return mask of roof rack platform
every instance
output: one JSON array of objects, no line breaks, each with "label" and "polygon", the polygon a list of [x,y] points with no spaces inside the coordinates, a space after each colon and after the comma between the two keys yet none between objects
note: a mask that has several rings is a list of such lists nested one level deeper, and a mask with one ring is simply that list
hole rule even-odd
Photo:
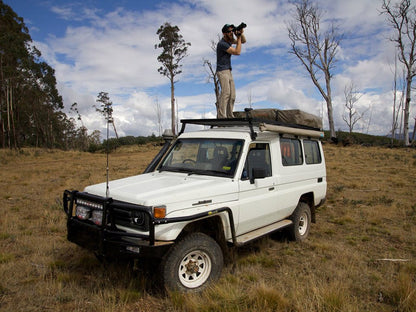
[{"label": "roof rack platform", "polygon": [[181,130],[179,134],[183,133],[187,124],[210,126],[211,128],[216,127],[227,127],[246,126],[250,128],[251,136],[254,141],[256,139],[257,135],[253,127],[258,127],[260,131],[270,131],[282,134],[288,134],[306,136],[306,137],[323,138],[325,134],[320,129],[303,125],[283,123],[278,121],[268,120],[248,117],[246,118],[215,119],[185,119],[181,120],[182,126]]}]

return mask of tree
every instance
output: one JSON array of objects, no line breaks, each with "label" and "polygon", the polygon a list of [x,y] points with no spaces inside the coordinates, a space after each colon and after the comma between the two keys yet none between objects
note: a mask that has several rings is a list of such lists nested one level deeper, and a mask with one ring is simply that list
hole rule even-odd
[{"label": "tree", "polygon": [[342,117],[343,119],[346,123],[349,129],[349,131],[350,135],[353,131],[354,127],[359,120],[363,118],[365,112],[361,113],[359,112],[355,106],[355,105],[359,100],[361,96],[357,94],[359,93],[355,86],[353,82],[352,81],[349,85],[345,86],[344,90],[345,102],[346,113]]},{"label": "tree", "polygon": [[53,69],[45,62],[41,61],[41,52],[32,45],[32,40],[22,18],[18,16],[10,7],[0,0],[0,140],[2,147],[18,148],[24,145],[52,147],[62,147],[65,143],[65,133],[69,124],[66,115],[62,112],[63,106],[62,98],[57,91],[55,73]]},{"label": "tree", "polygon": [[399,60],[404,66],[406,71],[406,96],[404,106],[404,115],[403,126],[404,142],[405,146],[410,145],[409,136],[409,127],[410,107],[411,97],[412,81],[416,74],[416,6],[409,0],[400,0],[399,2],[392,4],[390,0],[383,0],[382,9],[382,13],[387,15],[387,19],[394,30],[395,34],[390,40],[396,44],[398,50]]},{"label": "tree", "polygon": [[18,148],[25,146],[56,148],[88,149],[89,145],[100,141],[95,131],[92,135],[87,135],[87,130],[82,123],[81,117],[75,102],[71,110],[77,114],[82,126],[78,129],[74,118],[70,118],[62,111],[64,107],[62,98],[58,92],[54,69],[42,60],[40,51],[32,44],[32,40],[22,18],[17,15],[10,7],[0,0],[0,147]]},{"label": "tree", "polygon": [[158,125],[158,129],[159,137],[162,135],[162,131],[163,131],[162,127],[163,123],[162,118],[162,111],[161,106],[157,97],[156,98],[155,102],[156,102],[155,108],[157,120]]},{"label": "tree", "polygon": [[182,66],[180,63],[185,56],[187,56],[188,47],[192,44],[184,42],[183,36],[179,34],[179,30],[178,26],[172,26],[167,22],[163,25],[161,25],[157,32],[160,42],[155,45],[155,49],[160,48],[162,49],[162,53],[156,59],[163,65],[157,69],[161,75],[167,76],[170,81],[171,91],[171,121],[172,131],[175,136],[176,132],[176,127],[175,96],[174,91],[175,77],[181,73],[182,73]]},{"label": "tree", "polygon": [[[405,71],[403,67],[402,77],[398,79],[397,56],[395,59],[394,73],[393,92],[393,113],[392,117],[391,144],[393,145],[396,134],[397,129],[401,128],[402,117],[405,89]],[[400,92],[400,96],[398,100],[399,89],[397,88],[401,88]],[[397,85],[399,81],[400,85]],[[400,126],[398,125],[400,120]]]},{"label": "tree", "polygon": [[210,60],[207,59],[203,59],[203,65],[208,68],[208,81],[206,82],[210,82],[212,80],[214,84],[214,90],[216,98],[216,101],[215,104],[218,111],[218,107],[220,92],[220,87],[219,80],[217,76],[216,71],[213,66]]},{"label": "tree", "polygon": [[[78,109],[78,105],[75,101],[71,106],[70,111],[76,114],[77,118],[77,120],[81,123],[81,127],[79,128],[75,131],[76,143],[76,147],[84,151],[88,150],[88,147],[90,143],[89,141],[88,130],[84,125],[83,120],[82,122],[82,117]],[[73,120],[73,121],[75,125],[75,120]]]},{"label": "tree", "polygon": [[[203,59],[203,66],[208,68],[208,82],[213,81],[214,85],[214,90],[216,98],[216,102],[215,104],[218,112],[218,106],[220,94],[220,85],[216,70],[213,66],[211,61],[207,59]],[[217,42],[213,40],[211,40],[211,46],[210,46],[214,53],[215,56],[216,54],[216,47],[218,42],[222,38],[218,37],[218,41]]]},{"label": "tree", "polygon": [[118,135],[115,125],[114,120],[112,115],[113,111],[112,104],[113,104],[110,100],[109,96],[107,92],[100,92],[97,97],[96,103],[97,102],[101,103],[100,107],[94,106],[97,112],[101,113],[104,116],[107,123],[111,123],[113,126],[114,131],[117,139],[119,138]]},{"label": "tree", "polygon": [[[294,2],[295,8],[294,20],[288,26],[288,32],[291,43],[291,53],[295,55],[301,62],[308,72],[314,84],[317,88],[327,104],[328,118],[331,139],[336,137],[333,113],[331,87],[332,70],[334,67],[336,55],[341,38],[335,25],[331,23],[327,31],[323,32],[321,22],[321,18],[322,14],[317,5],[313,5],[311,0],[300,0]],[[323,79],[318,75],[322,73]]]}]

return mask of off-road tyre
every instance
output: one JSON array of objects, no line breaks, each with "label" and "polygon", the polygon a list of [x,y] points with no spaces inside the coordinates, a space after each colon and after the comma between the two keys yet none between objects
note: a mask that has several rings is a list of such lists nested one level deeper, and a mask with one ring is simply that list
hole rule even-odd
[{"label": "off-road tyre", "polygon": [[175,244],[168,253],[162,260],[160,266],[161,279],[165,289],[169,291],[192,292],[198,292],[204,289],[211,283],[219,278],[223,267],[223,254],[221,249],[217,242],[206,234],[200,233],[191,233]]},{"label": "off-road tyre", "polygon": [[310,229],[311,223],[311,211],[309,205],[304,202],[299,202],[294,212],[290,218],[294,223],[288,228],[289,234],[290,239],[299,242],[304,240],[308,237]]}]

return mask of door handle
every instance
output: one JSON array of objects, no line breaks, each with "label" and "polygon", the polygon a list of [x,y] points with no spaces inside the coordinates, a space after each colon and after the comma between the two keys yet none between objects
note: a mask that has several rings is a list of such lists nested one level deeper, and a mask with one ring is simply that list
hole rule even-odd
[{"label": "door handle", "polygon": [[272,187],[268,187],[270,188],[267,190],[272,191],[276,188]]}]

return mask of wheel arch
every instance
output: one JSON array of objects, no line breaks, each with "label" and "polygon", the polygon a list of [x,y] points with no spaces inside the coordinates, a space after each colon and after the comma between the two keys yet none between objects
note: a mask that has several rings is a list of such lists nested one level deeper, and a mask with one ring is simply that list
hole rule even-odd
[{"label": "wheel arch", "polygon": [[309,192],[304,194],[300,197],[299,202],[303,202],[307,204],[310,208],[311,214],[311,219],[312,223],[316,223],[316,216],[314,200],[314,194],[313,192]]},{"label": "wheel arch", "polygon": [[180,234],[177,239],[179,240],[191,233],[200,232],[206,234],[212,238],[218,243],[222,250],[224,255],[228,251],[225,235],[223,221],[219,215],[210,217],[194,221],[186,225],[182,230]]}]

